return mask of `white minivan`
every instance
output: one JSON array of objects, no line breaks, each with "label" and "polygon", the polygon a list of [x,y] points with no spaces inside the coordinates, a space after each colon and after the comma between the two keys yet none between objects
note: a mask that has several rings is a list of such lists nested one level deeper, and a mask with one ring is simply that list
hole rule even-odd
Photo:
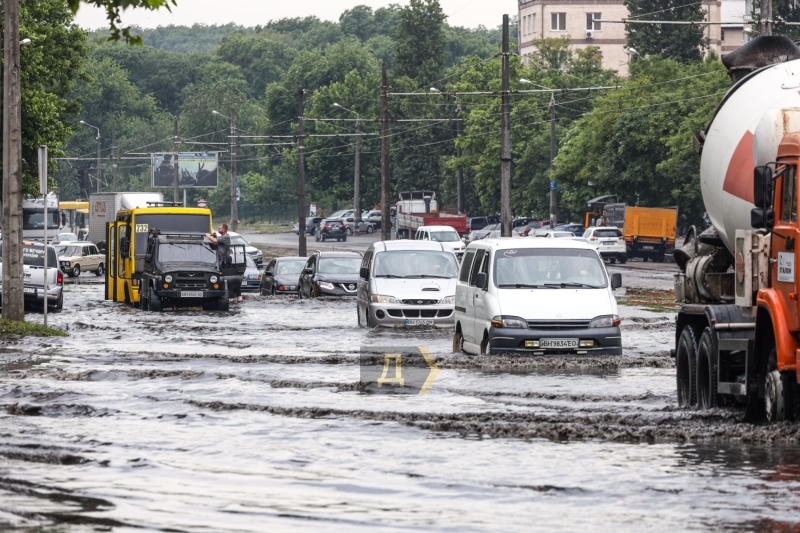
[{"label": "white minivan", "polygon": [[469,245],[461,264],[456,291],[454,349],[477,355],[510,352],[534,354],[584,354],[621,355],[622,350],[617,303],[612,291],[621,285],[621,274],[615,274],[609,279],[605,266],[597,251],[586,243],[569,239],[485,239]]},{"label": "white minivan", "polygon": [[457,231],[453,227],[447,226],[422,226],[416,229],[414,240],[439,242],[446,246],[455,253],[459,260],[463,257],[463,254],[466,247]]},{"label": "white minivan", "polygon": [[393,241],[380,241],[370,245],[364,255],[359,274],[357,293],[357,309],[359,326],[374,327],[378,326],[399,327],[453,327],[455,288],[458,271],[458,263],[452,251],[442,243],[407,240]]}]

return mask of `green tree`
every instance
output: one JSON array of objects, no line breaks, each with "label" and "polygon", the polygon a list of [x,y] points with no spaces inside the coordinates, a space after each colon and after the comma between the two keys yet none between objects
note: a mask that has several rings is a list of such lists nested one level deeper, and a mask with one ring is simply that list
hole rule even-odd
[{"label": "green tree", "polygon": [[445,16],[438,0],[410,0],[409,5],[400,10],[398,28],[394,37],[395,41],[394,54],[394,68],[396,76],[405,76],[423,83],[431,82],[440,78],[447,58],[447,37],[445,31]]},{"label": "green tree", "polygon": [[281,81],[285,73],[291,65],[297,51],[285,43],[267,38],[263,33],[249,35],[243,32],[236,32],[223,39],[216,51],[218,57],[229,63],[240,67],[254,94],[263,95],[267,84]]},{"label": "green tree", "polygon": [[[627,49],[640,57],[650,55],[672,58],[682,62],[697,61],[703,58],[708,47],[708,40],[704,35],[706,26],[697,26],[666,24],[626,24]],[[623,0],[629,12],[629,18],[649,18],[649,14],[657,13],[657,20],[674,21],[703,21],[706,14],[701,3],[687,3],[683,0]]]},{"label": "green tree", "polygon": [[339,20],[342,31],[347,35],[353,35],[363,42],[368,40],[376,34],[377,26],[372,9],[368,6],[362,5],[358,5],[351,9],[344,11],[340,16]]}]

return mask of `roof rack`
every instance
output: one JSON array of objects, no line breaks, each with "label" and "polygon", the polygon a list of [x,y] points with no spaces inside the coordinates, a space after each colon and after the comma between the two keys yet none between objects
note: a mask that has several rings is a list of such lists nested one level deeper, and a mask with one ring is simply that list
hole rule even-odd
[{"label": "roof rack", "polygon": [[149,206],[156,207],[183,207],[183,203],[181,202],[153,202],[149,201],[145,203]]}]

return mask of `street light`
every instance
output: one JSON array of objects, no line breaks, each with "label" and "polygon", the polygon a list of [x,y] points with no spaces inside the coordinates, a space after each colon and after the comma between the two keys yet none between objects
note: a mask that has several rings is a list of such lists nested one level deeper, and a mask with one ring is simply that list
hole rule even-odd
[{"label": "street light", "polygon": [[232,231],[238,230],[238,196],[239,192],[236,165],[236,137],[235,114],[235,110],[231,108],[231,117],[227,116],[212,109],[212,115],[216,115],[230,120],[231,124],[230,144],[231,164],[231,217],[230,224]]},{"label": "street light", "polygon": [[441,91],[434,87],[430,87],[429,91],[435,93],[440,93]]},{"label": "street light", "polygon": [[87,123],[82,120],[78,122],[82,125],[93,128],[97,131],[96,139],[97,143],[96,172],[97,185],[96,187],[97,193],[101,193],[101,170],[100,166],[101,154],[101,140],[100,129],[97,127]]},{"label": "street light", "polygon": [[519,83],[527,85],[531,85],[545,89],[549,90],[553,90],[549,88],[541,85],[536,84],[526,79],[522,78],[519,81]]},{"label": "street light", "polygon": [[360,149],[361,145],[360,134],[360,114],[337,103],[334,103],[333,106],[356,115],[356,136],[355,159],[354,188],[354,234],[358,235],[360,222],[361,221],[360,214]]},{"label": "street light", "polygon": [[554,97],[555,90],[534,83],[527,79],[521,78],[518,83],[539,87],[551,91],[550,110],[550,172],[550,228],[554,229],[557,224],[557,184],[553,179],[553,173],[555,170],[554,160],[557,152],[556,137],[556,105]]}]

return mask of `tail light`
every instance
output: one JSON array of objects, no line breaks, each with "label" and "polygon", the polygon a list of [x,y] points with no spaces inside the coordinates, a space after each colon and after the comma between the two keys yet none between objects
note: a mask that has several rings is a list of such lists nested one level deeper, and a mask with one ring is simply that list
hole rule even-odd
[{"label": "tail light", "polygon": [[330,226],[326,224],[323,228],[326,229],[330,229]]},{"label": "tail light", "polygon": [[589,238],[590,241],[595,241],[599,240],[599,238],[592,236],[594,237]]},{"label": "tail light", "polygon": [[59,284],[63,284],[63,273],[59,270],[57,273],[57,283]]}]

